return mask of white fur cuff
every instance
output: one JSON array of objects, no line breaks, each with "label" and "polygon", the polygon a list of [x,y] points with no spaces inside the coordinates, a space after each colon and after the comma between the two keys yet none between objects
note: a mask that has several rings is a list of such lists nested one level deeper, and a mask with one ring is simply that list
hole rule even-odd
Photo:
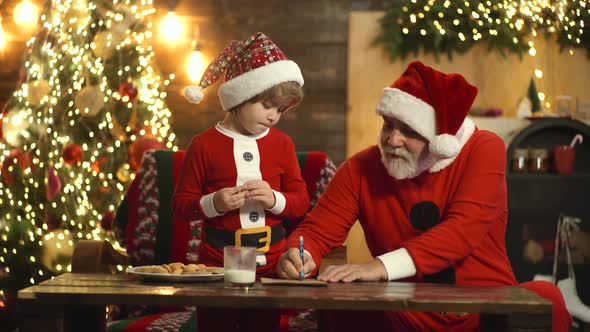
[{"label": "white fur cuff", "polygon": [[268,211],[276,215],[278,215],[283,212],[286,206],[286,199],[284,195],[280,192],[273,190],[273,191],[275,198],[275,205],[270,209],[268,209]]},{"label": "white fur cuff", "polygon": [[405,278],[413,276],[416,274],[416,268],[414,263],[411,257],[405,248],[401,248],[396,250],[382,255],[376,258],[379,259],[383,262],[388,275],[388,280],[396,280]]},{"label": "white fur cuff", "polygon": [[203,196],[200,201],[200,204],[204,214],[209,218],[213,218],[221,215],[224,213],[220,213],[215,209],[213,201],[213,195],[216,193],[210,193],[210,194]]}]

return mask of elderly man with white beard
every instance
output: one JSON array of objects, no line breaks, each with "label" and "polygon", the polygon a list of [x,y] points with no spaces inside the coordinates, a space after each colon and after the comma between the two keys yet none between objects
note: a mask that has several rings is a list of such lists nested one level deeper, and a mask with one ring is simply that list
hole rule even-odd
[{"label": "elderly man with white beard", "polygon": [[[297,279],[301,270],[307,275],[314,275],[323,257],[333,247],[340,245],[356,220],[361,223],[369,250],[375,258],[366,264],[347,264],[328,267],[317,279],[332,282],[391,280],[468,285],[517,285],[516,281],[506,254],[505,237],[507,218],[507,194],[505,174],[506,156],[504,143],[497,135],[477,128],[467,116],[478,91],[459,74],[445,74],[416,61],[411,63],[403,74],[389,87],[385,88],[376,108],[377,114],[384,119],[378,143],[352,156],[342,164],[314,208],[288,239],[288,249],[277,263],[277,275],[282,278]],[[386,312],[347,312],[328,312],[328,330],[336,331],[476,331],[479,327],[479,314],[464,313]],[[553,331],[566,332],[572,323],[558,289],[550,283],[535,281],[521,285],[553,301]],[[304,237],[306,250],[303,265],[297,249],[300,234]]]}]

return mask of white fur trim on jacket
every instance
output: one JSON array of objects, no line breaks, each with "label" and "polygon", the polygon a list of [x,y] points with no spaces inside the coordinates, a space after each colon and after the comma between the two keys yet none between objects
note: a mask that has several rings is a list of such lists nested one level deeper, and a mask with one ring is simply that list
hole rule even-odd
[{"label": "white fur trim on jacket", "polygon": [[275,198],[275,204],[272,208],[268,209],[268,211],[276,215],[278,215],[283,212],[286,206],[286,197],[280,192],[273,190],[272,190],[274,194]]},{"label": "white fur trim on jacket", "polygon": [[209,218],[213,218],[219,216],[224,214],[220,213],[215,209],[213,201],[213,197],[215,193],[214,192],[201,197],[200,204],[204,214]]},{"label": "white fur trim on jacket", "polygon": [[455,159],[475,131],[475,124],[469,118],[465,118],[465,119],[461,127],[457,133],[454,137],[458,143],[458,152],[452,157],[438,160],[433,166],[428,169],[429,173],[434,173],[439,171],[450,165]]},{"label": "white fur trim on jacket", "polygon": [[398,249],[376,257],[381,260],[387,272],[389,281],[401,279],[413,276],[416,274],[416,267],[411,257],[405,248],[400,248]]},{"label": "white fur trim on jacket", "polygon": [[403,122],[429,141],[436,135],[436,122],[435,111],[432,106],[418,98],[408,93],[396,88],[388,88],[384,88],[382,96],[377,105],[376,111],[378,115],[390,116],[394,117]]},{"label": "white fur trim on jacket", "polygon": [[226,111],[244,102],[276,85],[285,82],[293,81],[303,86],[304,80],[300,69],[296,63],[290,60],[280,60],[251,70],[223,83],[218,90],[218,95],[220,99],[222,107]]}]

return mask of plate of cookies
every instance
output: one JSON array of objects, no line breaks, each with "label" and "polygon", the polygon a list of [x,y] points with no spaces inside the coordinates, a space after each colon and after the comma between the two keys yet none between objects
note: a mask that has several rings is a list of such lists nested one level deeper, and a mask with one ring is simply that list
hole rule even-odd
[{"label": "plate of cookies", "polygon": [[224,275],[223,271],[223,267],[210,267],[203,264],[185,264],[177,262],[168,264],[139,266],[129,268],[127,271],[130,274],[136,275],[147,281],[185,282],[214,281],[219,280],[223,280]]}]

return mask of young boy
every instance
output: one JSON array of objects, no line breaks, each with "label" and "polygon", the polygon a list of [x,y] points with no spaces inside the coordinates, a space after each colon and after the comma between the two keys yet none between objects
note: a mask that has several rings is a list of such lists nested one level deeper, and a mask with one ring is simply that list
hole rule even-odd
[{"label": "young boy", "polygon": [[[199,262],[211,266],[223,266],[223,247],[233,245],[239,240],[242,246],[258,246],[257,267],[257,276],[272,276],[278,259],[285,249],[285,231],[282,225],[282,219],[301,217],[307,210],[309,202],[304,181],[301,176],[294,145],[289,137],[275,128],[283,113],[299,104],[303,97],[303,77],[296,63],[287,59],[278,47],[263,33],[256,33],[246,40],[230,42],[223,51],[207,68],[198,87],[189,87],[184,93],[190,101],[198,103],[203,97],[202,89],[214,83],[225,73],[225,79],[218,92],[222,107],[227,113],[223,121],[194,137],[187,151],[172,201],[172,207],[175,214],[189,220],[204,220],[201,243],[199,249]],[[269,331],[277,329],[279,316],[276,311],[228,310],[198,308],[199,331],[254,330]]]}]

